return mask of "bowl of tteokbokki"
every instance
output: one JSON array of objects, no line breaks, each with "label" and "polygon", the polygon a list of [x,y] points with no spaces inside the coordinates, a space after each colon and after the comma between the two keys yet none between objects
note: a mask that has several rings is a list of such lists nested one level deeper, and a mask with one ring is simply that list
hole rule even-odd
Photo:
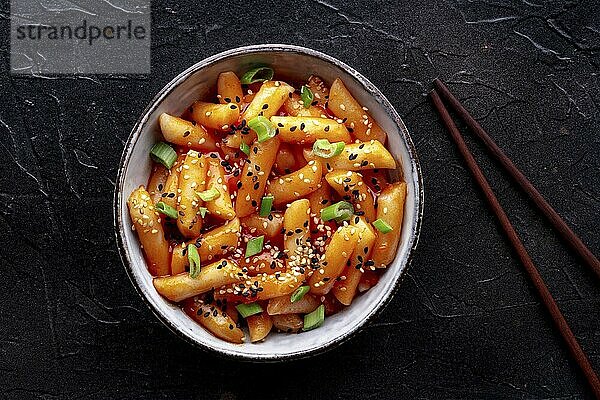
[{"label": "bowl of tteokbokki", "polygon": [[134,286],[159,319],[174,332],[190,342],[223,355],[241,359],[273,361],[310,356],[335,346],[360,329],[384,306],[396,290],[417,244],[422,216],[423,198],[421,175],[414,146],[400,117],[382,93],[357,71],[330,56],[305,48],[286,45],[258,45],[231,50],[203,60],[177,76],[154,98],[132,131],[123,153],[115,193],[115,223],[121,256]]}]

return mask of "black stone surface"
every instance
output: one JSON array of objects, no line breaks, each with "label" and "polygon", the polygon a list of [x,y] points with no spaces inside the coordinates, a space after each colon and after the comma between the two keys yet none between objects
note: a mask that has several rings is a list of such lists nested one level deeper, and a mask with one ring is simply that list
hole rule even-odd
[{"label": "black stone surface", "polygon": [[[541,305],[426,98],[434,77],[443,79],[595,253],[600,254],[600,155],[599,117],[600,7],[597,1],[375,1],[339,0],[246,2],[188,1],[153,2],[152,75],[148,80],[123,77],[40,79],[18,79],[9,76],[9,5],[0,6],[2,71],[0,78],[0,236],[4,246],[0,253],[3,276],[0,282],[0,398],[10,399],[166,399],[457,398],[591,398],[591,393]],[[402,115],[417,145],[423,169],[426,195],[425,216],[418,252],[398,294],[374,324],[346,344],[320,357],[279,365],[252,365],[218,359],[181,341],[157,321],[132,288],[118,257],[113,230],[112,195],[120,153],[134,122],[155,93],[182,70],[205,57],[236,46],[269,42],[298,44],[326,52],[355,67],[380,87]],[[469,141],[561,308],[596,369],[600,370],[600,284],[559,241],[554,233],[473,140]]]}]

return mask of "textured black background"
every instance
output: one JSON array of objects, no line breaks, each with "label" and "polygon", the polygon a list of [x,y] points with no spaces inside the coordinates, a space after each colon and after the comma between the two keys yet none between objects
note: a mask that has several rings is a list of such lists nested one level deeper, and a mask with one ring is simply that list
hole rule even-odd
[{"label": "textured black background", "polygon": [[[591,394],[536,297],[426,98],[432,79],[442,77],[596,254],[600,252],[600,166],[599,112],[600,8],[597,1],[403,1],[367,2],[331,0],[281,2],[185,1],[153,2],[152,75],[148,80],[124,77],[40,79],[16,79],[8,76],[8,4],[0,5],[1,48],[0,107],[0,228],[2,277],[0,284],[0,396],[8,399],[119,398],[218,399],[271,398],[587,398]],[[188,345],[169,332],[152,315],[132,288],[117,253],[113,230],[112,196],[119,157],[133,124],[153,95],[179,72],[203,58],[236,46],[268,42],[298,44],[324,51],[355,67],[382,89],[401,114],[414,138],[423,168],[426,197],[424,223],[418,252],[399,292],[382,315],[355,339],[320,357],[281,365],[253,365],[221,360]],[[559,242],[550,228],[487,158],[476,143],[471,142],[493,185],[592,363],[600,370],[600,284]]]}]

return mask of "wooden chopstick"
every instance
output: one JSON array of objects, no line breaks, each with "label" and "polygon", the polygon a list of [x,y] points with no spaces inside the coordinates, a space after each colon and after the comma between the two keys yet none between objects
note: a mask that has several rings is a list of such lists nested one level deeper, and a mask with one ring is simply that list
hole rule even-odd
[{"label": "wooden chopstick", "polygon": [[483,142],[486,147],[527,194],[558,232],[564,240],[583,260],[588,267],[600,278],[600,262],[582,241],[569,227],[556,211],[552,207],[512,161],[508,157],[450,91],[444,83],[438,79],[435,79],[434,84],[439,95],[446,100],[454,111],[464,120],[467,125]]},{"label": "wooden chopstick", "polygon": [[468,148],[437,92],[435,90],[430,93],[434,105],[468,167],[482,191],[493,212],[501,224],[502,228],[519,258],[546,308],[549,312],[561,335],[565,341],[572,355],[581,368],[597,399],[600,399],[600,382],[589,361],[578,342],[548,289],[515,230],[493,192],[488,182]]}]

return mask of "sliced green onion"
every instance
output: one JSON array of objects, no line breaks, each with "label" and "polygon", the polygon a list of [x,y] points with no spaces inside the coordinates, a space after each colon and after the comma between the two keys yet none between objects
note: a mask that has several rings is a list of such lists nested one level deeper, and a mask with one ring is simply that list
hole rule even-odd
[{"label": "sliced green onion", "polygon": [[201,266],[200,257],[195,244],[189,244],[187,247],[187,252],[189,264],[189,275],[191,278],[195,278],[200,274]]},{"label": "sliced green onion", "polygon": [[257,303],[251,303],[247,304],[241,303],[236,306],[236,308],[240,314],[243,318],[246,318],[253,315],[261,313],[263,310],[261,306]]},{"label": "sliced green onion", "polygon": [[263,142],[275,136],[277,131],[275,126],[270,120],[263,116],[258,116],[248,121],[248,127],[255,131],[258,137],[258,142]]},{"label": "sliced green onion", "polygon": [[313,153],[317,156],[323,158],[330,158],[337,155],[341,154],[345,147],[345,142],[337,142],[331,143],[326,139],[317,139],[313,145]]},{"label": "sliced green onion", "polygon": [[246,72],[242,76],[240,80],[241,84],[250,84],[258,82],[261,82],[272,79],[274,75],[273,69],[265,66],[261,66],[250,69]]},{"label": "sliced green onion", "polygon": [[264,235],[258,237],[250,239],[247,244],[246,248],[245,257],[247,258],[257,254],[261,252],[263,248],[264,239]]},{"label": "sliced green onion", "polygon": [[376,220],[372,223],[375,228],[384,234],[391,232],[394,229],[387,222],[380,218]]},{"label": "sliced green onion", "polygon": [[251,154],[250,153],[250,149],[249,145],[242,141],[240,145],[240,150],[246,154],[247,155]]},{"label": "sliced green onion", "polygon": [[152,148],[150,152],[150,156],[155,162],[160,163],[169,169],[171,168],[177,159],[177,154],[175,150],[171,146],[164,142],[160,142],[155,144]]},{"label": "sliced green onion", "polygon": [[268,216],[271,211],[273,202],[274,200],[274,196],[264,196],[261,201],[261,204],[259,214],[260,216],[264,217]]},{"label": "sliced green onion", "polygon": [[219,190],[213,187],[213,188],[206,190],[202,192],[196,192],[196,193],[200,198],[202,200],[206,202],[215,200],[216,199],[220,196],[220,194]]},{"label": "sliced green onion", "polygon": [[168,205],[161,201],[157,203],[156,202],[155,208],[161,213],[173,219],[177,219],[178,218],[178,214],[176,209]]},{"label": "sliced green onion", "polygon": [[317,309],[310,313],[304,316],[304,323],[303,330],[306,331],[314,329],[319,327],[323,324],[325,317],[325,307],[322,303]]},{"label": "sliced green onion", "polygon": [[300,95],[303,102],[304,108],[309,108],[312,103],[314,99],[314,95],[310,88],[306,85],[301,87],[300,91]]},{"label": "sliced green onion", "polygon": [[321,220],[326,221],[335,220],[336,222],[340,222],[345,221],[350,219],[354,213],[354,209],[351,203],[344,201],[340,201],[330,206],[326,207],[321,210]]},{"label": "sliced green onion", "polygon": [[208,212],[208,209],[205,207],[200,207],[199,210],[201,217],[204,218]]},{"label": "sliced green onion", "polygon": [[299,288],[295,290],[293,294],[291,296],[291,302],[293,303],[302,299],[307,292],[308,294],[308,292],[310,288],[309,286],[300,286]]}]

